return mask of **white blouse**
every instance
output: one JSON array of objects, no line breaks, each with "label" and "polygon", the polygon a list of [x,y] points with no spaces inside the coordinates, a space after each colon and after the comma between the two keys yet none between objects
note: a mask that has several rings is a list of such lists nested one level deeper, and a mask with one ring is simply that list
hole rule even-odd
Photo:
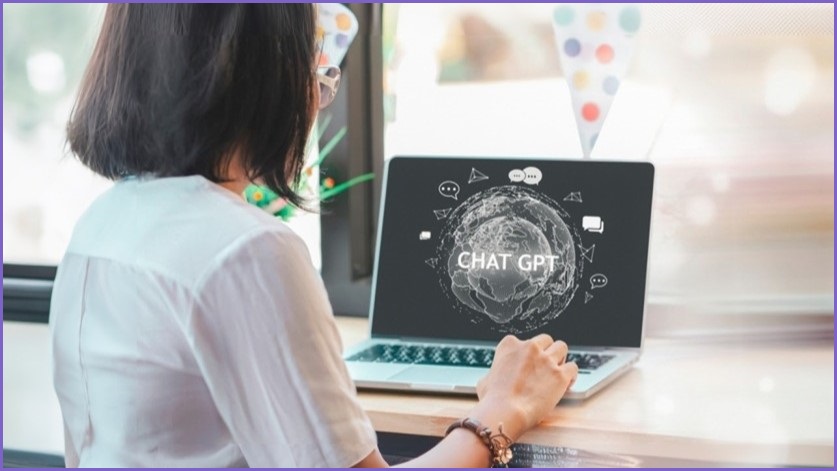
[{"label": "white blouse", "polygon": [[65,424],[66,462],[68,467],[317,467],[345,467],[355,464],[375,449],[377,437],[359,402],[341,355],[342,346],[322,281],[311,264],[305,244],[286,225],[227,190],[199,176],[173,178],[124,180],[96,200],[77,224],[69,248],[58,269],[50,308],[55,384]]}]

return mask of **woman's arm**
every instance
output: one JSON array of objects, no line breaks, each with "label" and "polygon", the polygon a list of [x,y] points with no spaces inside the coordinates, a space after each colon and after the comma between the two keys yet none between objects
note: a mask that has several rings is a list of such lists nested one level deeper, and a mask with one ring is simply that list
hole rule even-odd
[{"label": "woman's arm", "polygon": [[323,284],[310,262],[304,242],[282,225],[266,232],[261,229],[242,237],[219,257],[195,288],[195,306],[184,328],[198,366],[221,418],[226,424],[232,438],[251,467],[344,467],[360,460],[375,448],[375,432],[359,402],[341,354],[341,342]]},{"label": "woman's arm", "polygon": [[[454,430],[437,445],[424,454],[399,466],[414,468],[453,467],[462,468],[484,468],[490,466],[490,454],[485,444],[471,431],[460,428]],[[502,411],[504,407],[494,407],[483,400],[472,412],[469,416],[484,424],[504,422],[504,432],[509,422],[492,417],[500,415],[496,412]],[[389,466],[381,455],[380,451],[376,449],[354,467],[368,468]],[[496,426],[492,427],[496,431]]]},{"label": "woman's arm", "polygon": [[[484,443],[469,431],[462,429],[456,429],[436,446],[424,454],[399,466],[414,468],[436,468],[440,467],[463,468],[481,468],[490,467],[489,454]],[[353,467],[374,468],[389,467],[388,463],[384,460],[380,452],[377,449]]]},{"label": "woman's arm", "polygon": [[[517,440],[523,433],[537,424],[558,402],[577,377],[578,369],[575,363],[566,363],[567,345],[561,341],[554,342],[548,335],[540,335],[530,340],[522,341],[510,336],[503,339],[498,346],[492,368],[478,386],[479,404],[467,415],[496,432],[502,423],[504,433],[513,440]],[[404,466],[421,468],[432,467],[486,467],[491,465],[489,449],[474,433],[465,429],[459,428],[454,430],[437,445],[425,454],[405,463]],[[354,467],[388,467],[378,449],[359,462]]]}]

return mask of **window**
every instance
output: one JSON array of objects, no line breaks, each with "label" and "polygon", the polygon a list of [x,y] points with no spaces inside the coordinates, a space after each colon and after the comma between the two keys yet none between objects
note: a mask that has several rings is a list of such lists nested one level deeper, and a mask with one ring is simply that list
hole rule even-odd
[{"label": "window", "polygon": [[92,200],[112,184],[108,181],[95,175],[68,154],[65,144],[65,127],[75,96],[75,92],[93,47],[103,13],[103,5],[42,5],[4,4],[4,58],[3,81],[4,85],[3,156],[3,243],[4,263],[55,265],[61,258],[68,242],[74,223]]},{"label": "window", "polygon": [[[64,254],[76,221],[95,198],[112,186],[111,182],[94,174],[70,154],[65,143],[65,127],[76,96],[78,86],[98,35],[105,8],[103,4],[3,4],[3,247],[4,261],[3,392],[5,397],[3,411],[4,447],[63,454],[63,427],[49,369],[49,335],[46,323],[54,268]],[[297,216],[290,224],[306,242],[316,267],[320,268],[320,216],[308,213]],[[340,127],[342,122],[334,118],[324,136],[329,139]]]},{"label": "window", "polygon": [[50,282],[37,280],[54,277],[54,270],[41,265],[56,265],[66,248],[74,223],[90,202],[111,186],[110,182],[93,174],[67,153],[65,146],[65,127],[77,88],[93,46],[102,17],[104,5],[45,5],[3,4],[3,234],[4,276],[14,275],[28,278],[19,289],[10,288],[4,278],[3,377],[4,406],[3,410],[4,448],[18,449],[63,454],[63,429],[59,407],[51,382],[47,325],[11,322],[7,319],[25,319],[46,320]]},{"label": "window", "polygon": [[[78,162],[65,145],[65,127],[76,96],[76,92],[99,32],[105,6],[101,4],[3,4],[4,59],[3,78],[4,89],[3,150],[3,242],[4,264],[57,265],[66,249],[75,223],[92,201],[111,186],[112,182],[96,175]],[[307,243],[315,266],[320,268],[320,220],[317,214],[299,212],[290,223]],[[326,132],[327,138],[341,126],[333,120]]]},{"label": "window", "polygon": [[[833,5],[644,4],[633,58],[594,149],[591,158],[650,160],[657,168],[649,277],[650,308],[672,306],[681,312],[833,313],[833,77]],[[452,155],[580,158],[582,152],[570,101],[569,87],[561,69],[552,26],[553,4],[386,4],[383,15],[385,155]]]}]

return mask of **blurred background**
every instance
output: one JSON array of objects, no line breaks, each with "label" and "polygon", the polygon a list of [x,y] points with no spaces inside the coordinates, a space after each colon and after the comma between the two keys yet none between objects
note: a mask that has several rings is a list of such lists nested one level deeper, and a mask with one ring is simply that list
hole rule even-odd
[{"label": "blurred background", "polygon": [[[806,306],[823,309],[833,305],[833,155],[834,146],[833,5],[662,5],[642,5],[643,18],[634,57],[593,152],[593,158],[651,160],[658,168],[649,292],[659,302],[679,302],[711,308],[719,302],[757,309]],[[410,5],[386,4],[384,10],[385,159],[396,154],[573,157],[582,155],[565,81],[561,69],[550,22],[554,4],[448,4]],[[4,5],[3,243],[4,263],[55,264],[61,258],[74,222],[91,200],[111,184],[82,167],[66,150],[64,129],[76,88],[93,45],[103,13],[103,5],[12,5]],[[319,225],[306,223],[307,238],[318,242]]]},{"label": "blurred background", "polygon": [[[592,154],[593,159],[649,160],[657,168],[648,288],[651,334],[693,337],[705,332],[745,335],[763,331],[783,339],[801,331],[833,334],[834,276],[834,4],[642,4],[642,23],[632,60]],[[559,63],[551,21],[555,4],[385,4],[381,40],[383,52],[384,160],[396,155],[503,156],[580,158],[582,154],[565,77]],[[88,4],[3,4],[3,263],[54,265],[60,260],[75,222],[88,204],[112,184],[90,173],[67,152],[64,130],[79,82],[101,24],[104,6]],[[48,368],[47,334],[45,325],[3,322],[4,448],[26,448],[37,442],[47,451],[62,452],[62,432]],[[308,244],[317,267],[320,259],[320,218],[315,215],[294,225]]]},{"label": "blurred background", "polygon": [[[657,168],[649,277],[649,301],[653,304],[676,304],[693,311],[833,311],[833,248],[834,90],[833,5],[644,4],[634,56],[592,153],[592,158],[650,160]],[[573,157],[582,156],[566,81],[561,71],[552,26],[553,4],[463,4],[385,5],[385,157],[399,154]]]}]

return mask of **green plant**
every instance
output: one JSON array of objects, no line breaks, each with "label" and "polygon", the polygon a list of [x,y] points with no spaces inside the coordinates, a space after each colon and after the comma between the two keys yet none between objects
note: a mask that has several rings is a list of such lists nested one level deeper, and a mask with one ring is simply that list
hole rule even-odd
[{"label": "green plant", "polygon": [[[354,177],[344,182],[338,183],[330,176],[320,175],[317,179],[317,192],[311,182],[313,175],[347,133],[345,125],[320,148],[317,158],[306,166],[302,173],[302,177],[294,189],[298,193],[308,198],[316,198],[321,202],[338,195],[358,184],[374,179],[374,173],[369,173]],[[288,222],[295,214],[300,209],[289,203],[265,186],[254,184],[246,188],[244,194],[246,201]],[[314,138],[319,143],[324,133],[331,121],[331,115],[326,115],[318,125]]]}]

